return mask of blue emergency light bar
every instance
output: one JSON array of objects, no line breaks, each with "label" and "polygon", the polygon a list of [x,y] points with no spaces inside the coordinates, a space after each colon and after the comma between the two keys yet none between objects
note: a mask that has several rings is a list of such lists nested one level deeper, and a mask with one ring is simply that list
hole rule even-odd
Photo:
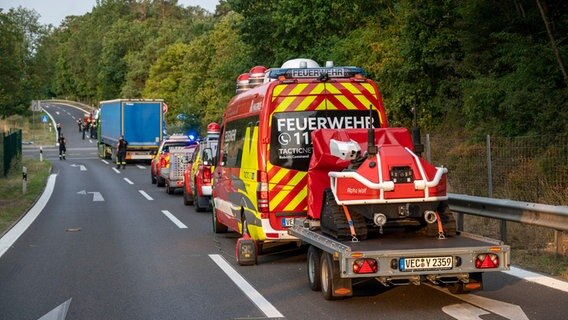
[{"label": "blue emergency light bar", "polygon": [[351,78],[358,75],[366,78],[366,74],[363,68],[353,67],[320,67],[318,68],[276,68],[267,70],[266,77],[270,79],[278,79],[281,75],[288,79],[300,79],[319,78],[326,73],[328,78]]}]

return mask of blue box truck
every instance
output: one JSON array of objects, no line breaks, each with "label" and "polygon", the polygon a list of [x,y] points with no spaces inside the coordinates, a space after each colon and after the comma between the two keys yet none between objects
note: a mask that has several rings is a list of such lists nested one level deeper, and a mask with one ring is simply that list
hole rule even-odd
[{"label": "blue box truck", "polygon": [[163,136],[164,126],[163,115],[166,109],[164,101],[160,99],[117,99],[100,102],[97,117],[99,129],[98,142],[99,157],[116,160],[116,149],[119,138],[123,135],[128,144],[126,160],[143,160],[150,161],[153,155],[157,151],[159,144]]}]

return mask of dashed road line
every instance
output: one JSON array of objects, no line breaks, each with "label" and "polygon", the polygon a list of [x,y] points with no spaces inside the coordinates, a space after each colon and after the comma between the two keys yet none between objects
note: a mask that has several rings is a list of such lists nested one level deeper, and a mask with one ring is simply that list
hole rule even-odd
[{"label": "dashed road line", "polygon": [[284,316],[267,300],[235,270],[233,269],[221,255],[215,254],[210,254],[209,256],[227,275],[251,300],[266,316],[268,318],[283,318]]},{"label": "dashed road line", "polygon": [[155,200],[150,196],[146,193],[146,192],[142,190],[138,190],[140,194],[141,193],[147,200]]},{"label": "dashed road line", "polygon": [[167,210],[162,210],[161,212],[167,217],[175,224],[181,229],[185,229],[188,227],[184,224],[172,214]]},{"label": "dashed road line", "polygon": [[126,182],[132,185],[134,184],[132,181],[127,178],[123,178]]}]

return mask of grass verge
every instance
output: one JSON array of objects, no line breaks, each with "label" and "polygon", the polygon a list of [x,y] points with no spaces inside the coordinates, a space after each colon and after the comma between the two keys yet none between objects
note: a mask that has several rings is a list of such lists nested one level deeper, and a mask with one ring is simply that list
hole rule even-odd
[{"label": "grass verge", "polygon": [[[22,159],[14,164],[7,177],[0,177],[0,235],[4,234],[14,223],[18,221],[23,214],[27,212],[40,196],[44,189],[51,169],[51,163],[48,161],[41,162],[37,159]],[[27,190],[26,194],[23,194],[23,186],[21,170],[22,166],[26,167],[28,171]]]}]

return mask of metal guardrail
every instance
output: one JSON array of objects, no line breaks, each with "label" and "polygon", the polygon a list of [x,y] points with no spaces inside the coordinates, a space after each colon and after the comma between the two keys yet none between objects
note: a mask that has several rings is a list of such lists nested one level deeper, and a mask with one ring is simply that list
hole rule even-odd
[{"label": "metal guardrail", "polygon": [[449,203],[452,211],[503,220],[549,228],[560,231],[568,231],[568,206],[557,206],[517,201],[502,199],[498,199],[456,194],[449,194]]},{"label": "metal guardrail", "polygon": [[506,222],[509,221],[529,225],[549,228],[555,230],[555,237],[554,244],[557,255],[564,255],[568,254],[568,220],[568,206],[557,206],[525,202],[502,199],[489,198],[450,193],[448,202],[452,211],[458,213],[457,220],[459,230],[463,230],[463,214],[468,214],[501,220],[501,240],[506,242],[507,234]]}]

